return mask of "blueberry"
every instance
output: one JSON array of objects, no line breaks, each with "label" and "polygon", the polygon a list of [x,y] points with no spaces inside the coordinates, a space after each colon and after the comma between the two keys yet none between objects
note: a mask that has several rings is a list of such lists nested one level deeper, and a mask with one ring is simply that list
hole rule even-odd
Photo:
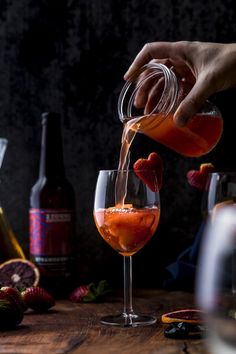
[{"label": "blueberry", "polygon": [[175,323],[171,324],[168,328],[165,329],[164,333],[165,337],[170,338],[180,339],[188,337],[188,335],[190,331],[190,327],[188,323],[180,322],[179,323]]},{"label": "blueberry", "polygon": [[206,330],[205,326],[200,325],[196,324],[192,324],[183,322],[178,322],[180,323],[172,323],[169,327],[165,329],[164,333],[165,337],[170,338],[177,339],[181,339],[193,337],[195,338],[205,332]]}]

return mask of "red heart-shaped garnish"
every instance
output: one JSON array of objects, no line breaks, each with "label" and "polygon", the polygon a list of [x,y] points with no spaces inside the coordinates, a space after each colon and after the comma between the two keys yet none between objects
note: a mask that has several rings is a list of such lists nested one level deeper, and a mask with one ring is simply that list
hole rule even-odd
[{"label": "red heart-shaped garnish", "polygon": [[[152,191],[156,191],[161,189],[162,185],[163,173],[163,162],[161,158],[156,152],[153,152],[149,154],[148,159],[141,158],[136,161],[133,166],[134,170],[136,174]],[[155,171],[154,175],[151,171]]]},{"label": "red heart-shaped garnish", "polygon": [[209,173],[211,173],[215,171],[215,170],[214,166],[210,163],[205,163],[200,165],[200,169],[198,170],[190,170],[187,174],[187,179],[189,184],[194,187],[200,190],[204,190],[206,185],[207,180]]}]

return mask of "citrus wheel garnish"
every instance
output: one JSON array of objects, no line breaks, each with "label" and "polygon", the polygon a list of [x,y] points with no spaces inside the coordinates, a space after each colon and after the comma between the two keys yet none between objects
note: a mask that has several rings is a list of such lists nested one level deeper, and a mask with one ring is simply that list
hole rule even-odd
[{"label": "citrus wheel garnish", "polygon": [[216,215],[222,207],[227,206],[225,205],[230,205],[234,204],[234,200],[230,199],[232,200],[226,200],[222,202],[218,203],[213,207],[212,212],[212,219],[214,219]]},{"label": "citrus wheel garnish", "polygon": [[21,289],[32,286],[37,286],[39,282],[40,277],[40,273],[38,269],[35,264],[28,260],[21,259],[15,258],[16,259],[11,259],[1,264],[0,265],[0,286],[8,286],[17,288]]},{"label": "citrus wheel garnish", "polygon": [[181,309],[183,310],[179,310],[167,313],[162,315],[161,317],[161,321],[164,323],[171,323],[182,322],[187,323],[198,324],[203,322],[203,316],[204,312],[200,310],[196,309]]}]

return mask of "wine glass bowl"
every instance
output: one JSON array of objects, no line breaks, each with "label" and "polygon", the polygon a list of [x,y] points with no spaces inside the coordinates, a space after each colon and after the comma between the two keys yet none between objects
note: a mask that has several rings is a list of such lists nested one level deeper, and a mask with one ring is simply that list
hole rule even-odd
[{"label": "wine glass bowl", "polygon": [[236,352],[236,308],[235,304],[236,288],[236,172],[214,172],[209,175],[204,199],[205,211],[208,215],[207,224],[203,239],[202,250],[200,254],[197,278],[197,300],[200,306],[206,312],[206,322],[209,329],[209,343],[212,354],[232,354]]},{"label": "wine glass bowl", "polygon": [[208,182],[208,186],[206,196],[206,206],[207,212],[211,215],[215,211],[221,207],[226,204],[232,204],[236,203],[236,172],[214,172],[209,175]]},{"label": "wine glass bowl", "polygon": [[5,138],[0,138],[0,167],[1,169],[3,159],[5,154],[8,143],[8,140]]},{"label": "wine glass bowl", "polygon": [[96,224],[100,234],[107,243],[119,253],[124,256],[130,256],[134,254],[144,246],[153,235],[157,226],[159,219],[159,209],[147,210],[141,210],[128,206],[123,207],[112,207],[107,210],[99,210],[95,212]]},{"label": "wine glass bowl", "polygon": [[[124,258],[124,310],[122,314],[112,316],[108,316],[100,321],[104,324],[120,326],[140,326],[155,323],[156,319],[152,317],[135,314],[132,307],[132,260],[131,256],[137,252],[149,241],[156,231],[160,217],[160,204],[159,193],[156,181],[156,187],[152,191],[138,176],[134,170],[103,170],[99,172],[96,186],[94,206],[94,217],[95,223],[100,234],[105,241]],[[148,171],[149,176],[155,181],[155,172]]]},{"label": "wine glass bowl", "polygon": [[209,218],[205,231],[199,259],[196,286],[196,298],[198,306],[204,311],[206,324],[210,334],[207,337],[210,348],[212,354],[232,354],[236,353],[236,301],[234,289],[236,274],[235,249],[236,251],[236,207],[234,203],[233,205],[224,205],[218,210],[213,219]]}]

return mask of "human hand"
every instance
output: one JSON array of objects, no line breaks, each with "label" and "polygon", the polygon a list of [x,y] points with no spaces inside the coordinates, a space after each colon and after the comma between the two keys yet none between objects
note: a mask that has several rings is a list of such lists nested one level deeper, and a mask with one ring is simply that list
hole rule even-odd
[{"label": "human hand", "polygon": [[[136,57],[124,77],[126,80],[131,78],[135,71],[154,59],[170,67],[171,66],[177,75],[193,87],[180,104],[174,115],[174,120],[178,126],[185,126],[191,118],[201,107],[208,97],[214,93],[228,89],[236,86],[236,43],[228,44],[180,41],[182,42],[155,42],[146,44]],[[137,95],[135,102],[137,106],[144,106],[147,101],[147,95]]]}]

